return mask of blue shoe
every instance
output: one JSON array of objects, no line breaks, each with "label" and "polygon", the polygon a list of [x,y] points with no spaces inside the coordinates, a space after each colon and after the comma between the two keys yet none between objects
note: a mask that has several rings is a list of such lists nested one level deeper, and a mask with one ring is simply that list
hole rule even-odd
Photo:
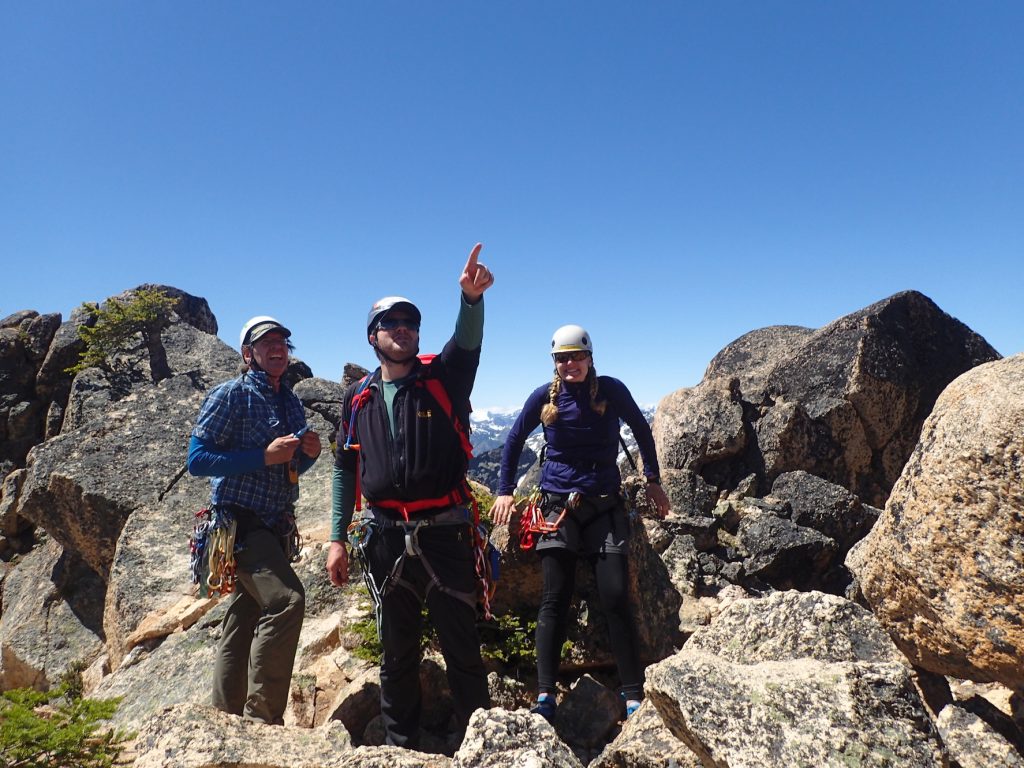
[{"label": "blue shoe", "polygon": [[557,707],[557,703],[554,696],[549,694],[542,694],[538,699],[537,703],[530,709],[530,713],[534,714],[538,714],[544,718],[547,722],[552,723],[556,713]]},{"label": "blue shoe", "polygon": [[628,718],[634,714],[641,706],[641,702],[637,700],[627,700],[625,707],[626,717]]}]

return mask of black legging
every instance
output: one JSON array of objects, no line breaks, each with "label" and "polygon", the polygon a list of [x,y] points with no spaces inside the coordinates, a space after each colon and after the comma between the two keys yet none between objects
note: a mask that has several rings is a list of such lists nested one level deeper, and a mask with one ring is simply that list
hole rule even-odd
[{"label": "black legging", "polygon": [[[539,609],[535,640],[537,653],[538,689],[542,692],[554,692],[562,646],[566,638],[568,609],[574,591],[577,555],[562,549],[548,549],[540,552],[543,574],[543,592]],[[594,566],[598,592],[609,630],[611,648],[618,668],[622,693],[628,699],[642,699],[643,676],[633,624],[630,616],[626,579],[626,557],[620,554],[604,554],[591,559]]]}]

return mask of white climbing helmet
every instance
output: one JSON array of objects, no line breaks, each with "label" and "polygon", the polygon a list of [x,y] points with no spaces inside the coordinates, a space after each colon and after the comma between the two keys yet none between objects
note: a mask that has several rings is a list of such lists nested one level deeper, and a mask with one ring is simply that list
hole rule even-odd
[{"label": "white climbing helmet", "polygon": [[282,333],[286,339],[291,336],[291,331],[274,318],[269,316],[255,316],[246,322],[242,327],[239,339],[239,344],[240,348],[254,344],[260,338],[268,332],[276,330]]},{"label": "white climbing helmet", "polygon": [[592,343],[589,333],[579,325],[569,324],[559,328],[554,332],[551,343],[551,354],[563,352],[582,351],[593,353]]},{"label": "white climbing helmet", "polygon": [[417,323],[421,323],[421,312],[409,299],[399,296],[389,296],[379,299],[370,309],[367,316],[367,334],[369,335],[373,333],[379,321],[383,319],[387,314],[393,310],[399,309],[407,311]]}]

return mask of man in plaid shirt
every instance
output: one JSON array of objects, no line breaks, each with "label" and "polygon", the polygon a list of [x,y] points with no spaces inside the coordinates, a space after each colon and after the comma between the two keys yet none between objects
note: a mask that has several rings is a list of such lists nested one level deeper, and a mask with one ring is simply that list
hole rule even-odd
[{"label": "man in plaid shirt", "polygon": [[319,435],[307,429],[303,405],[283,380],[289,361],[291,331],[270,316],[257,316],[245,324],[239,340],[246,372],[208,392],[191,435],[188,464],[191,474],[211,477],[211,503],[218,513],[237,523],[235,555],[237,584],[225,614],[214,673],[212,703],[218,709],[263,723],[282,723],[304,611],[304,587],[289,564],[296,553],[289,547],[295,533],[294,504],[298,497],[298,476],[312,466],[322,450]]}]

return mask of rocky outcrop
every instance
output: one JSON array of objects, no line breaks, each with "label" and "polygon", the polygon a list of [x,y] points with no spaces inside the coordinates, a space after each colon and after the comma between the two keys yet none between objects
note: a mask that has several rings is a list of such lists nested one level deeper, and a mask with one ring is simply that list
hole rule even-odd
[{"label": "rocky outcrop", "polygon": [[942,674],[979,681],[997,681],[1015,689],[1024,689],[1024,666],[1021,662],[1024,645],[1024,455],[1024,354],[981,366],[959,377],[943,392],[922,431],[921,438],[875,527],[846,560],[870,606],[914,664]]},{"label": "rocky outcrop", "polygon": [[0,618],[0,690],[25,687],[46,690],[58,684],[64,675],[81,664],[93,661],[103,651],[101,618],[105,587],[97,575],[70,553],[63,552],[55,542],[49,541],[34,549],[2,582],[2,614]]},{"label": "rocky outcrop", "polygon": [[710,626],[696,632],[678,654],[648,669],[646,690],[669,730],[707,765],[752,766],[775,765],[841,765],[845,760],[861,765],[945,766],[947,762],[937,733],[913,685],[909,667],[876,621],[862,608],[840,598],[819,593],[786,592],[760,600],[741,600],[724,610]]},{"label": "rocky outcrop", "polygon": [[[33,450],[16,512],[49,532],[66,548],[81,556],[104,579],[108,578],[117,540],[130,514],[146,500],[155,499],[185,460],[188,423],[197,411],[204,395],[190,375],[178,374],[156,386],[144,385],[100,410],[96,401],[109,398],[109,392],[93,392],[78,425]],[[76,381],[77,387],[88,372],[84,372]]]},{"label": "rocky outcrop", "polygon": [[700,386],[668,395],[658,406],[654,429],[663,466],[699,472],[712,485],[733,489],[741,479],[754,472],[763,492],[784,472],[803,470],[847,488],[869,504],[882,505],[915,443],[923,421],[942,388],[960,373],[1000,356],[980,336],[943,312],[924,295],[906,291],[839,319],[814,332],[789,327],[762,329],[735,341],[716,356]]},{"label": "rocky outcrop", "polygon": [[774,368],[785,360],[815,333],[814,329],[798,326],[770,326],[746,333],[722,349],[710,362],[704,374],[705,381],[737,379],[740,390],[745,394],[748,401],[754,403],[761,402],[766,396],[765,387],[768,377]]},{"label": "rocky outcrop", "polygon": [[43,439],[49,401],[37,392],[36,379],[48,349],[61,323],[61,316],[55,313],[42,315],[34,311],[23,311],[0,320],[0,461],[9,461],[14,466],[22,466],[28,450]]},{"label": "rocky outcrop", "polygon": [[336,432],[341,421],[344,394],[345,390],[341,384],[312,376],[299,382],[292,388],[296,395],[300,398],[307,409],[315,412],[323,418],[325,423],[319,429],[326,426],[326,431],[321,432],[325,445],[336,441]]}]

